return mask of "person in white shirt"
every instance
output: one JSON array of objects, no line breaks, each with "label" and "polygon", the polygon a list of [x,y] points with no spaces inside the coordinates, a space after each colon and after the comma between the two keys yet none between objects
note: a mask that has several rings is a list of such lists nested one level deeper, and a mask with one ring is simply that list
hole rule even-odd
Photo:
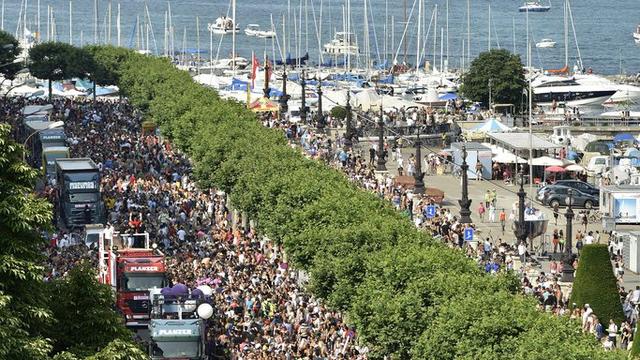
[{"label": "person in white shirt", "polygon": [[586,327],[589,317],[593,312],[589,304],[585,304],[584,309],[584,311],[582,315],[582,322],[583,330],[587,330]]},{"label": "person in white shirt", "polygon": [[610,319],[610,321],[607,331],[608,329],[608,340],[612,342],[614,348],[616,345],[616,341],[618,333],[618,327],[615,323],[613,319]]},{"label": "person in white shirt", "polygon": [[590,245],[594,243],[594,239],[593,232],[591,231],[589,231],[587,235],[584,239],[584,244],[586,245]]}]

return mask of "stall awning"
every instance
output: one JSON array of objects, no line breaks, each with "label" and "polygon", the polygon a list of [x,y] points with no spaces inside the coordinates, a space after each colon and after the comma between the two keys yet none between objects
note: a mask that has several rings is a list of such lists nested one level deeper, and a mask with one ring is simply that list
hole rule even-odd
[{"label": "stall awning", "polygon": [[250,104],[249,108],[254,112],[279,112],[279,105],[265,97],[263,97]]},{"label": "stall awning", "polygon": [[529,133],[521,133],[513,132],[511,133],[488,133],[487,136],[495,141],[500,145],[510,150],[517,151],[527,150],[531,147],[535,150],[542,150],[559,149],[563,147],[562,145],[557,145],[540,137],[535,135],[531,135],[531,141]]}]

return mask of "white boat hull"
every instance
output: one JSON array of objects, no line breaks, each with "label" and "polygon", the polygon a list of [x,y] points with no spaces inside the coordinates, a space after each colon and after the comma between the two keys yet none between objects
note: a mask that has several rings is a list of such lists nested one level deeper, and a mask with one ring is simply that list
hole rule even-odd
[{"label": "white boat hull", "polygon": [[537,43],[536,46],[538,48],[555,48],[556,44],[556,42],[551,42],[549,43]]},{"label": "white boat hull", "polygon": [[[565,102],[559,101],[555,104],[562,104],[564,103],[566,107],[589,107],[600,106],[611,97],[609,96],[605,96],[601,97],[596,97],[585,99],[576,100],[572,100]],[[545,102],[543,103],[537,103],[538,106],[549,108],[554,104],[551,102]]]}]

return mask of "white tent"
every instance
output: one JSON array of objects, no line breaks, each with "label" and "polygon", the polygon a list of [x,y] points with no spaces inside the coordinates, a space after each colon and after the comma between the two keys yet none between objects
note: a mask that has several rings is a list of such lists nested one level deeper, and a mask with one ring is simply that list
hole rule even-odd
[{"label": "white tent", "polygon": [[491,118],[479,126],[473,129],[473,131],[484,133],[509,132],[513,130],[502,123],[498,120],[494,118]]},{"label": "white tent", "polygon": [[10,90],[7,96],[29,96],[40,90],[40,88],[34,87],[24,84],[19,86],[18,86]]},{"label": "white tent", "polygon": [[402,99],[388,95],[384,95],[382,98],[383,109],[387,110],[393,108],[397,109],[415,107],[420,107],[418,108],[424,107],[424,105]]},{"label": "white tent", "polygon": [[574,163],[567,160],[560,159],[554,158],[547,156],[543,156],[538,158],[534,158],[532,161],[532,165],[537,166],[563,166],[568,165]]},{"label": "white tent", "polygon": [[356,107],[360,107],[362,110],[367,111],[370,109],[379,109],[381,97],[378,95],[374,89],[368,89],[357,93],[355,96],[355,103]]},{"label": "white tent", "polygon": [[522,164],[527,163],[527,160],[523,158],[519,157],[514,154],[510,152],[504,151],[506,152],[498,153],[499,154],[493,156],[492,161],[499,163],[503,163],[508,164],[518,163]]}]

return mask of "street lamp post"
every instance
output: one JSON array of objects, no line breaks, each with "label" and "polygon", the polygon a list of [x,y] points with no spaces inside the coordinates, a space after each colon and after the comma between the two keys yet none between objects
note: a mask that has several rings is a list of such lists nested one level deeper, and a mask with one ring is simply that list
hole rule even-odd
[{"label": "street lamp post", "polygon": [[318,130],[322,131],[323,130],[325,126],[324,121],[323,111],[322,100],[322,95],[321,80],[318,78],[317,92],[318,100],[317,122],[317,126]]},{"label": "street lamp post", "polygon": [[303,70],[301,74],[301,103],[300,114],[301,120],[303,124],[306,124],[307,117],[306,104],[306,88],[305,71]]},{"label": "street lamp post", "polygon": [[421,145],[420,132],[422,126],[418,125],[417,137],[415,145],[416,147],[416,151],[415,156],[416,160],[416,164],[414,176],[415,183],[414,188],[414,192],[418,194],[423,194],[425,189],[424,184],[424,174],[421,167],[422,160],[421,151]]},{"label": "street lamp post", "polygon": [[345,107],[346,115],[346,128],[344,138],[344,145],[348,148],[350,148],[354,145],[352,140],[354,135],[352,120],[352,111],[350,103],[350,91],[347,91],[347,102]]},{"label": "street lamp post", "polygon": [[[46,128],[36,131],[32,133],[27,137],[23,143],[23,148],[27,149],[26,148],[26,146],[31,137],[42,132],[43,131],[49,130],[61,127],[64,125],[64,121],[54,121],[56,122],[51,122]],[[26,151],[23,151],[23,162],[26,162]]]},{"label": "street lamp post", "polygon": [[574,213],[572,209],[572,189],[568,189],[568,204],[565,216],[567,221],[566,228],[566,236],[564,252],[563,263],[563,269],[561,281],[565,282],[573,282],[574,278],[574,270],[573,266],[574,256],[572,252],[572,221],[574,217]]},{"label": "street lamp post", "polygon": [[376,171],[387,171],[385,164],[386,162],[384,154],[384,127],[383,110],[381,107],[380,117],[378,123],[379,128],[378,151],[377,150],[378,156]]},{"label": "street lamp post", "polygon": [[462,198],[458,201],[460,206],[460,224],[471,224],[472,222],[470,215],[471,215],[470,206],[472,201],[468,197],[468,178],[467,174],[468,170],[468,165],[466,161],[467,153],[465,144],[462,147],[462,162],[461,166],[462,178]]},{"label": "street lamp post", "polygon": [[282,85],[283,91],[282,95],[279,100],[280,105],[280,109],[281,119],[284,120],[288,111],[288,104],[289,96],[287,93],[287,80],[286,64],[284,65],[283,74],[283,83]]},{"label": "street lamp post", "polygon": [[264,95],[265,98],[269,99],[270,97],[269,76],[270,78],[270,66],[268,62],[269,61],[265,61],[265,66],[264,68],[265,72],[264,87],[263,91]]},{"label": "street lamp post", "polygon": [[517,194],[519,200],[518,205],[519,212],[518,213],[518,226],[516,232],[516,237],[518,241],[518,244],[525,244],[527,237],[527,230],[525,224],[525,205],[526,193],[524,189],[524,173],[522,170],[519,172],[520,182],[520,188]]}]

